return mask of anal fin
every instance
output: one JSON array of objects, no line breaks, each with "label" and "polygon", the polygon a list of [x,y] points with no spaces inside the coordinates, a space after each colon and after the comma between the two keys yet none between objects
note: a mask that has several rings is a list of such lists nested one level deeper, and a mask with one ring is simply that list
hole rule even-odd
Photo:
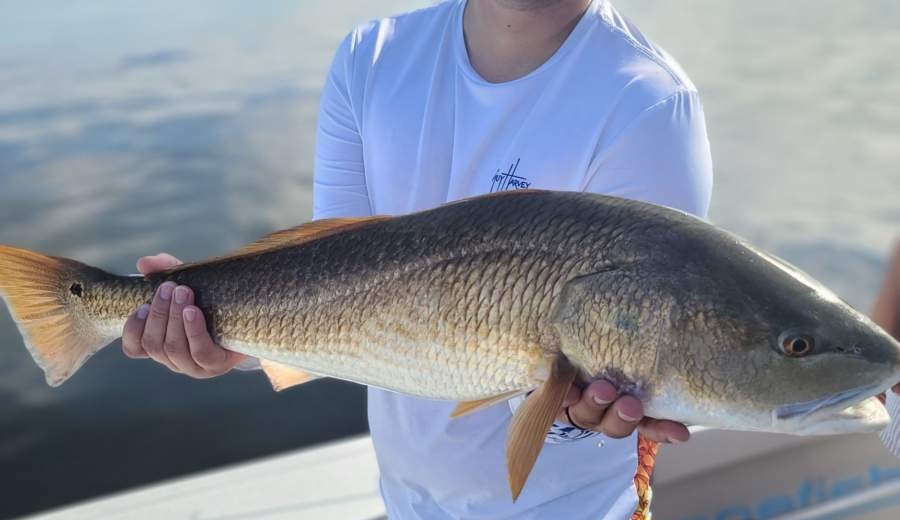
[{"label": "anal fin", "polygon": [[517,390],[508,392],[483,399],[470,401],[461,401],[451,414],[451,418],[457,418],[482,410],[500,402],[508,400],[525,392],[524,390]]},{"label": "anal fin", "polygon": [[274,390],[279,391],[317,379],[319,376],[314,375],[293,367],[270,361],[261,359],[260,365],[272,384]]},{"label": "anal fin", "polygon": [[575,379],[577,370],[564,356],[560,355],[552,361],[550,376],[536,391],[532,393],[516,411],[509,428],[506,447],[506,460],[509,483],[513,501],[517,499],[523,488],[543,446],[546,435],[562,406],[568,391]]}]

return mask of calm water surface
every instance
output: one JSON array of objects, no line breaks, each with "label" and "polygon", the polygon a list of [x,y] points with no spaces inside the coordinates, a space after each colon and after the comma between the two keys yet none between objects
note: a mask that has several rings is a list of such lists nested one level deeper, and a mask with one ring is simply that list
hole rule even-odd
[{"label": "calm water surface", "polygon": [[[292,225],[310,218],[312,150],[318,93],[332,53],[341,37],[358,22],[427,4],[413,1],[194,2],[47,1],[0,1],[0,241],[75,258],[118,272],[132,272],[135,257],[164,250],[187,260],[223,253],[272,230]],[[888,245],[900,229],[900,6],[895,1],[692,1],[627,0],[617,6],[682,62],[703,93],[718,178],[711,219],[810,271],[857,306],[867,309],[876,289]],[[0,312],[0,517],[11,516],[179,474],[365,431],[364,391],[356,386],[325,381],[276,395],[259,374],[235,374],[204,382],[173,375],[152,363],[127,360],[116,346],[102,351],[64,387],[48,390],[5,310]]]}]

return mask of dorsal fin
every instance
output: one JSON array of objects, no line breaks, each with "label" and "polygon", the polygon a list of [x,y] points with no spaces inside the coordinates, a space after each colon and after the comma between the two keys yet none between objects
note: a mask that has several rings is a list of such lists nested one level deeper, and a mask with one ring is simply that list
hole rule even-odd
[{"label": "dorsal fin", "polygon": [[483,199],[503,197],[539,193],[547,191],[546,190],[531,188],[526,188],[522,189],[514,189],[498,191],[478,195],[470,196],[458,199],[441,204],[441,206],[451,206],[457,204],[468,202],[479,199]]},{"label": "dorsal fin", "polygon": [[247,254],[252,254],[279,248],[289,245],[295,245],[313,240],[339,232],[345,231],[365,225],[393,218],[388,216],[371,216],[372,217],[337,218],[316,220],[283,230],[274,232],[256,241],[246,245],[233,252],[225,257],[240,256]]},{"label": "dorsal fin", "polygon": [[224,260],[231,260],[237,258],[261,253],[308,242],[331,235],[389,219],[394,217],[380,215],[380,216],[324,219],[312,221],[295,227],[271,233],[256,241],[246,245],[228,254],[199,261],[179,265],[167,271],[162,271],[149,275],[150,278],[161,278],[186,269]]}]

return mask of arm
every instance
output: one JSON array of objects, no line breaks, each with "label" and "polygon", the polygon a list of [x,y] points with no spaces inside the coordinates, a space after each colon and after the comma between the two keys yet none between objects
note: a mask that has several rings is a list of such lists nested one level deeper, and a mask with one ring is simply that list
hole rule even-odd
[{"label": "arm", "polygon": [[[584,183],[584,190],[664,205],[705,217],[709,207],[712,185],[712,163],[702,107],[696,92],[680,91],[643,111],[597,154]],[[551,433],[551,441],[572,440],[584,437],[585,430],[603,433],[610,437],[617,438],[628,436],[637,428],[649,439],[659,442],[685,442],[690,436],[685,426],[677,422],[645,418],[641,402],[633,396],[620,395],[611,383],[601,380],[593,383],[584,389],[573,389],[567,397],[564,409]],[[576,430],[562,428],[571,421],[577,426]],[[562,433],[554,438],[554,430]]]},{"label": "arm", "polygon": [[[900,339],[900,242],[898,242],[890,259],[884,281],[871,313],[872,319],[887,332],[896,338]],[[884,444],[895,456],[900,457],[900,381],[892,390],[881,396],[891,418],[889,425],[881,432],[880,437]]]},{"label": "arm", "polygon": [[363,148],[358,119],[353,105],[351,87],[353,66],[353,47],[354,35],[350,34],[340,45],[333,62],[322,93],[317,126],[314,174],[313,211],[314,219],[337,217],[369,216],[373,214],[366,183]]},{"label": "arm", "polygon": [[[895,338],[900,338],[900,241],[895,246],[888,264],[887,272],[879,293],[872,310],[872,320]],[[892,388],[895,394],[900,394],[900,382]]]}]

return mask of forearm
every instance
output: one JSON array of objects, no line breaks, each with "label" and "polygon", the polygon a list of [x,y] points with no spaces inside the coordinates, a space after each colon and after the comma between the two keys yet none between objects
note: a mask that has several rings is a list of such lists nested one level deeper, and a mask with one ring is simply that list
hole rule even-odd
[{"label": "forearm", "polygon": [[887,271],[879,294],[873,307],[871,315],[873,320],[887,332],[893,336],[900,338],[900,242],[895,247],[894,251],[889,260]]},{"label": "forearm", "polygon": [[[872,319],[894,337],[900,339],[900,241],[895,246],[894,251],[889,260],[886,274],[879,294],[872,309]],[[881,434],[881,438],[887,448],[896,456],[900,457],[900,382],[893,387],[893,392],[888,391],[885,397],[885,404],[892,419],[891,423]]]}]

